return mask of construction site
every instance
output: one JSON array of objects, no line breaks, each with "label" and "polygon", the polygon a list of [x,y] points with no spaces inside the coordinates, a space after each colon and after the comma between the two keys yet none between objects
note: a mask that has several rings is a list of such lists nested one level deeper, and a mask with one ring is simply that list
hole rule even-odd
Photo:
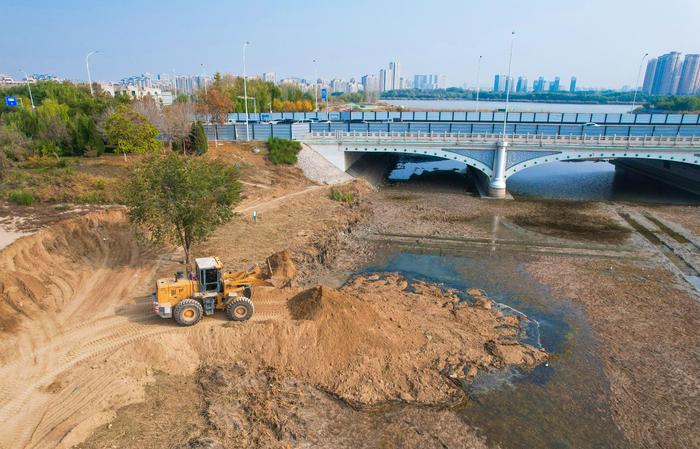
[{"label": "construction site", "polygon": [[[0,354],[0,449],[65,449],[140,448],[214,449],[254,447],[421,448],[611,447],[681,448],[700,447],[700,353],[700,295],[692,283],[700,266],[700,224],[698,207],[538,200],[491,202],[465,193],[463,186],[431,179],[399,185],[383,184],[375,172],[355,178],[336,169],[304,147],[295,166],[271,164],[261,143],[210,144],[209,155],[241,167],[242,194],[234,218],[193,249],[198,273],[183,274],[182,249],[150,244],[137,237],[121,205],[45,210],[4,206],[0,264],[0,333],[5,348]],[[335,201],[332,189],[340,189],[351,201]],[[224,286],[207,297],[207,283]]]}]

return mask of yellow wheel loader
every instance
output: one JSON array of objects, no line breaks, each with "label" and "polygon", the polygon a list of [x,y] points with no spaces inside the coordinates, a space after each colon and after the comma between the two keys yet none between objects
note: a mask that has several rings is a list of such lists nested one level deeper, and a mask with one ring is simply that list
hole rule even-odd
[{"label": "yellow wheel loader", "polygon": [[254,312],[254,306],[251,300],[253,286],[272,285],[263,279],[261,269],[256,265],[252,270],[237,272],[222,272],[223,266],[218,257],[195,258],[195,271],[186,276],[182,273],[177,273],[174,278],[161,278],[156,281],[156,290],[153,296],[154,312],[162,318],[173,318],[179,325],[190,326],[199,322],[204,315],[212,315],[215,310],[224,310],[229,319],[236,321],[245,321],[251,318]]}]

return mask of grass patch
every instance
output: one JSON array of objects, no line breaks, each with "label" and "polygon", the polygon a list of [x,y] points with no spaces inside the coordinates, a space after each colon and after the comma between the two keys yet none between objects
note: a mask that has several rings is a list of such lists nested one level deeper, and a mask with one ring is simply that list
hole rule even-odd
[{"label": "grass patch", "polygon": [[340,202],[350,204],[354,202],[354,196],[352,192],[346,192],[339,188],[332,188],[329,195],[330,199]]},{"label": "grass patch", "polygon": [[18,205],[29,206],[33,204],[35,200],[31,192],[26,191],[22,190],[9,191],[8,197],[9,201],[13,203]]}]

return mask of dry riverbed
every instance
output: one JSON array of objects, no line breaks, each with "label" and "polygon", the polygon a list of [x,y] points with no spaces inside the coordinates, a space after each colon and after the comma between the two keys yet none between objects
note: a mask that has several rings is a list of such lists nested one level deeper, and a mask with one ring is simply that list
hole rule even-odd
[{"label": "dry riverbed", "polygon": [[395,272],[347,275],[366,266],[387,242],[417,251],[429,247],[448,252],[477,247],[528,255],[527,272],[555,296],[579,305],[595,334],[614,422],[632,447],[697,447],[700,377],[698,295],[656,248],[632,229],[618,213],[656,216],[672,229],[697,242],[697,209],[606,204],[526,201],[495,202],[480,200],[455,189],[413,187],[374,189],[360,180],[340,186],[355,198],[351,205],[329,199],[330,187],[311,183],[296,168],[272,166],[248,147],[225,146],[217,154],[244,166],[244,198],[237,217],[196,249],[196,254],[220,256],[228,268],[239,269],[275,253],[282,269],[274,279],[276,287],[255,290],[255,318],[244,324],[228,322],[223,316],[208,317],[193,328],[181,328],[151,315],[148,295],[154,279],[178,271],[178,251],[149,248],[135,241],[121,210],[100,211],[52,225],[19,240],[0,252],[3,292],[0,298],[2,337],[10,350],[3,352],[0,383],[1,448],[116,448],[344,447],[487,448],[496,444],[459,413],[470,400],[465,389],[479,374],[514,368],[526,374],[547,361],[550,354],[519,339],[528,318],[503,312],[488,298],[492,293],[409,279]]}]

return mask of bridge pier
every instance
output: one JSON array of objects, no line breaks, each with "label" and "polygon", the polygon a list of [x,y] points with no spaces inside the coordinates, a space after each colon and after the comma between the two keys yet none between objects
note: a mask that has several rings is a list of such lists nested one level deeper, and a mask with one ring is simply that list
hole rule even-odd
[{"label": "bridge pier", "polygon": [[489,196],[495,198],[501,199],[506,197],[506,179],[505,174],[508,142],[505,140],[499,140],[496,145],[496,150],[494,155],[493,170],[493,176],[489,183]]}]

